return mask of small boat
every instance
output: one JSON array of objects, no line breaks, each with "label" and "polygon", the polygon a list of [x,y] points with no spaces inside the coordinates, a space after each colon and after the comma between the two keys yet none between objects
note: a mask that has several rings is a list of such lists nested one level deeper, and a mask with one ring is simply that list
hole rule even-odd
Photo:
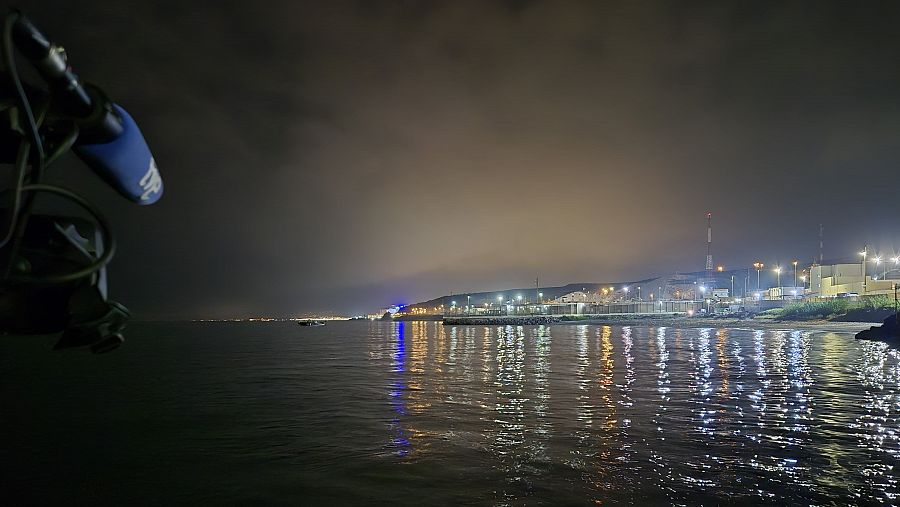
[{"label": "small boat", "polygon": [[323,326],[326,324],[322,321],[314,320],[301,320],[297,322],[301,326]]}]

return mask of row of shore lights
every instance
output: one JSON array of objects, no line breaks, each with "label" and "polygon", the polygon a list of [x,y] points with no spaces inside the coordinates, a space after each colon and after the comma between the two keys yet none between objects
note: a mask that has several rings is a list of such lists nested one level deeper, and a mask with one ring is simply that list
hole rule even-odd
[{"label": "row of shore lights", "polygon": [[[755,261],[752,266],[759,272],[766,266],[762,261]],[[611,286],[608,288],[601,288],[603,295],[615,293],[615,288]],[[873,264],[879,265],[882,261],[881,256],[877,256],[872,259]],[[900,265],[900,256],[896,256],[889,259],[896,265]],[[779,277],[783,269],[779,265],[772,269]],[[497,296],[498,305],[502,304],[504,297],[502,294]],[[791,263],[796,271],[799,261],[794,259]],[[860,252],[865,261],[868,254],[867,250]],[[521,302],[524,297],[520,294],[516,296],[516,300]],[[629,291],[629,286],[625,286],[621,289],[627,294]],[[720,272],[724,271],[724,266],[718,266],[716,271]],[[806,282],[806,276],[802,275],[798,277],[801,281]],[[457,305],[457,301],[452,301],[452,308]],[[701,292],[705,292],[706,287],[700,287]],[[539,298],[543,298],[543,293],[539,292]],[[488,306],[487,302],[484,306]],[[877,280],[877,277],[872,278]]]},{"label": "row of shore lights", "polygon": [[[601,289],[604,295],[608,293],[611,294],[615,291],[614,287],[610,286],[609,288],[603,288]],[[502,304],[504,297],[502,294],[497,296],[498,305]],[[523,296],[520,294],[516,296],[516,300],[520,302],[523,300]],[[622,289],[625,293],[629,293],[629,287],[625,285]],[[455,300],[451,302],[451,307],[457,307],[457,303]],[[539,299],[543,299],[543,292],[538,292]],[[488,303],[485,303],[485,307],[489,305]]]},{"label": "row of shore lights", "polygon": [[[868,246],[866,246],[863,251],[858,253],[863,257],[863,263],[864,267],[867,259],[868,253]],[[879,255],[874,256],[871,261],[876,265],[876,270],[878,265],[880,265],[882,261],[882,257]],[[900,256],[896,256],[889,259],[896,265],[900,265]],[[873,280],[878,280],[877,275],[873,277]],[[864,277],[866,273],[864,271],[863,275]],[[886,271],[884,274],[886,275]]]},{"label": "row of shore lights", "polygon": [[[766,266],[760,261],[755,261],[752,266],[759,272]],[[871,262],[877,266],[882,263],[882,256],[877,255],[871,259]],[[900,256],[895,256],[890,258],[890,261],[895,265],[900,265]],[[863,257],[863,262],[867,261],[868,251],[867,249],[858,253]],[[773,270],[779,277],[782,271],[782,267],[776,266]],[[791,263],[795,269],[796,270],[799,261],[795,260]],[[806,275],[802,275],[797,278],[805,282],[806,280]],[[720,266],[717,271],[722,271],[722,267]],[[878,276],[874,276],[873,279],[878,280]]]}]

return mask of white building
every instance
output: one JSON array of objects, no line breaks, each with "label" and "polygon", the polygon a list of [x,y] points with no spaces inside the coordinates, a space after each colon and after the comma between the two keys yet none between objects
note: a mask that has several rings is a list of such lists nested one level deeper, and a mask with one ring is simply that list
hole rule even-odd
[{"label": "white building", "polygon": [[893,294],[893,286],[899,280],[875,280],[868,271],[863,277],[863,263],[852,263],[811,266],[809,276],[809,295],[816,297],[834,297],[852,294],[862,295],[883,294]]},{"label": "white building", "polygon": [[599,294],[593,292],[581,291],[575,291],[561,296],[549,302],[552,303],[558,303],[562,304],[575,303],[600,303],[601,301]]}]

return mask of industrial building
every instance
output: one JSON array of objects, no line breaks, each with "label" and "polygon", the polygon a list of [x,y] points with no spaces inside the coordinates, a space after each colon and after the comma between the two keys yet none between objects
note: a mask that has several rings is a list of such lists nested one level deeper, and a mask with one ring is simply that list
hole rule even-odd
[{"label": "industrial building", "polygon": [[878,279],[867,273],[863,275],[864,263],[843,263],[828,265],[815,265],[810,268],[808,296],[817,297],[837,297],[851,295],[864,295],[893,294],[894,285],[900,283],[900,279],[894,278]]}]

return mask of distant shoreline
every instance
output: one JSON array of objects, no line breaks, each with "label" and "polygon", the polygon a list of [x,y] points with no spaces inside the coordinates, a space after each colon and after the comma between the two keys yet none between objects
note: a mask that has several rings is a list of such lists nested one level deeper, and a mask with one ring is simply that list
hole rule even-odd
[{"label": "distant shoreline", "polygon": [[871,326],[882,324],[878,322],[845,322],[818,320],[783,320],[748,318],[712,318],[677,316],[648,316],[638,317],[616,316],[592,316],[582,319],[570,319],[552,318],[548,316],[510,316],[512,317],[467,318],[461,317],[444,320],[444,324],[450,326],[479,325],[483,326],[500,325],[605,325],[698,328],[748,328],[786,330],[809,330],[854,333],[867,329]]},{"label": "distant shoreline", "polygon": [[780,330],[794,330],[801,329],[806,330],[829,331],[855,333],[881,323],[861,322],[841,322],[818,320],[806,321],[754,319],[720,318],[716,319],[684,317],[680,318],[640,319],[589,319],[578,321],[563,321],[558,323],[567,325],[576,324],[608,324],[638,326],[658,326],[688,328],[756,328]]}]

